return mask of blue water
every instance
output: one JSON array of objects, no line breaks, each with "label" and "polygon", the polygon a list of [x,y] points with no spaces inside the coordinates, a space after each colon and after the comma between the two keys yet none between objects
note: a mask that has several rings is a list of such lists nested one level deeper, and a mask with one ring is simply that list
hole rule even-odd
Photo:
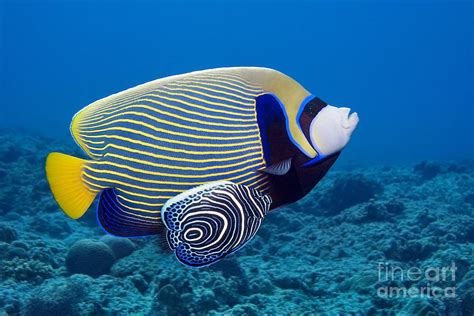
[{"label": "blue water", "polygon": [[231,1],[224,4],[214,1],[122,2],[2,1],[1,62],[1,92],[2,108],[0,124],[6,127],[21,127],[56,137],[68,137],[68,125],[73,114],[87,104],[102,97],[160,77],[214,67],[247,65],[272,67],[290,75],[319,97],[333,105],[350,107],[360,114],[361,122],[350,146],[342,159],[367,162],[403,162],[422,159],[445,160],[474,157],[474,147],[472,134],[474,69],[473,64],[474,23],[473,4],[468,1],[385,1],[381,2],[325,1]]},{"label": "blue water", "polygon": [[[0,313],[7,315],[307,315],[474,315],[474,88],[474,1],[387,0],[383,1],[182,1],[0,0]],[[269,66],[290,75],[316,96],[332,105],[349,107],[359,113],[360,122],[350,142],[330,172],[306,198],[268,214],[255,238],[245,247],[216,265],[198,270],[185,267],[168,251],[163,251],[164,239],[152,237],[130,239],[105,236],[95,219],[95,203],[78,222],[68,218],[54,201],[44,174],[45,155],[54,150],[77,156],[81,154],[69,133],[71,117],[88,103],[145,82],[171,75],[224,66]],[[380,294],[389,288],[422,290],[428,284],[442,288],[442,297]],[[426,270],[456,267],[453,279],[431,278]],[[421,277],[413,281],[406,273],[418,269]]]}]

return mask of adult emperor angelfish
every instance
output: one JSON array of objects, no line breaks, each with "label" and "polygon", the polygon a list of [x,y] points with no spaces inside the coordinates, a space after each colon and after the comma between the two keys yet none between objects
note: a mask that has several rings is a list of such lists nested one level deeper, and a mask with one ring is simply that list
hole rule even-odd
[{"label": "adult emperor angelfish", "polygon": [[209,265],[242,247],[255,235],[267,213],[282,205],[296,201],[309,192],[326,173],[347,143],[358,122],[358,116],[347,108],[336,108],[313,96],[297,82],[284,74],[272,69],[251,67],[236,67],[201,71],[159,79],[98,100],[79,111],[72,120],[71,133],[78,144],[92,159],[84,160],[59,153],[51,153],[46,160],[47,177],[53,194],[60,207],[73,219],[81,217],[99,194],[97,217],[102,227],[113,235],[131,237],[157,234],[166,230],[167,241],[179,260],[186,265],[197,267]]}]

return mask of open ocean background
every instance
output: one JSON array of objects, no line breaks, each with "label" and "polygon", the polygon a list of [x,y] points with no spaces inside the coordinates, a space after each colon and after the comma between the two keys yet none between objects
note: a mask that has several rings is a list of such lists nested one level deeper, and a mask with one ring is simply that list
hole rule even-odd
[{"label": "open ocean background", "polygon": [[[49,1],[0,0],[0,310],[9,315],[162,315],[213,314],[246,315],[327,314],[474,315],[474,87],[474,1]],[[262,66],[274,68],[292,76],[308,90],[331,105],[351,107],[361,118],[352,140],[325,179],[305,199],[271,214],[252,244],[214,267],[197,270],[187,269],[158,247],[155,238],[127,239],[104,238],[91,209],[81,221],[68,220],[55,203],[44,178],[44,158],[51,150],[81,155],[68,132],[72,116],[84,106],[100,98],[160,77],[222,66]],[[403,269],[457,266],[455,280],[401,279],[399,275],[386,280],[380,278],[379,263]],[[420,289],[430,283],[443,289],[456,288],[455,297],[385,297],[377,291],[388,286]],[[82,273],[72,273],[66,258],[75,255],[92,268]]]}]

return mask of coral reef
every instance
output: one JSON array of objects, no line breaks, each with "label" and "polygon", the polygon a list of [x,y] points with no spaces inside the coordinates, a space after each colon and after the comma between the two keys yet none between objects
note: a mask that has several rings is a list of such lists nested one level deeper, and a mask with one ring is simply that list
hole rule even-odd
[{"label": "coral reef", "polygon": [[[366,202],[375,197],[376,194],[382,192],[382,187],[376,180],[368,178],[362,174],[348,174],[335,180],[332,185],[324,194],[320,200],[320,205],[325,212],[331,214],[336,214],[343,210],[359,203]],[[343,196],[341,196],[341,192],[345,192]]]},{"label": "coral reef", "polygon": [[[80,156],[75,146],[31,135],[0,132],[0,201],[0,311],[7,315],[200,315],[216,314],[237,315],[335,314],[468,315],[474,314],[474,214],[474,164],[426,162],[403,166],[378,166],[353,168],[349,171],[335,167],[308,196],[294,204],[286,206],[268,214],[255,238],[246,247],[213,266],[200,269],[190,269],[180,264],[171,252],[164,250],[159,236],[129,239],[106,235],[95,221],[94,206],[78,221],[71,220],[60,210],[49,192],[42,165],[48,151],[60,151]],[[423,271],[429,268],[451,267],[454,263],[456,270],[454,277],[434,282],[425,276],[414,280],[387,273],[385,269],[396,266],[398,273],[414,267]],[[456,298],[425,296],[390,296],[379,291],[391,288],[420,289],[429,285],[456,289]]]},{"label": "coral reef", "polygon": [[79,273],[91,276],[97,276],[108,273],[116,259],[111,248],[102,242],[89,239],[84,239],[78,241],[72,245],[67,254],[65,263],[67,268],[70,273]]},{"label": "coral reef", "polygon": [[134,243],[128,239],[127,238],[123,238],[115,237],[110,235],[106,235],[99,239],[102,242],[109,246],[110,248],[113,252],[116,258],[119,259],[127,256],[131,254],[135,249],[136,248]]}]

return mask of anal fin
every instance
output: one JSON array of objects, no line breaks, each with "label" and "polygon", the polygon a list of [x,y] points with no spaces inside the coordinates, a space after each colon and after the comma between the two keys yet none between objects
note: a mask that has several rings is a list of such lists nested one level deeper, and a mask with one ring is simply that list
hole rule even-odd
[{"label": "anal fin", "polygon": [[158,213],[154,216],[141,212],[128,207],[125,203],[119,203],[119,198],[113,189],[105,189],[100,195],[97,211],[97,219],[105,231],[113,235],[123,237],[137,237],[160,234],[160,233],[164,228]]}]

